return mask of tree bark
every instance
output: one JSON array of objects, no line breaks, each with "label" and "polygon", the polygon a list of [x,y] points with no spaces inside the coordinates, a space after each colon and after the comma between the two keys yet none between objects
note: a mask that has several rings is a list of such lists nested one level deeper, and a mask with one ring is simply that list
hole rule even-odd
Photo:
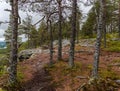
[{"label": "tree bark", "polygon": [[72,31],[70,40],[70,44],[69,57],[69,66],[72,67],[74,66],[74,52],[75,46],[76,32],[76,17],[77,13],[76,15],[77,11],[77,0],[73,0],[72,3]]},{"label": "tree bark", "polygon": [[11,11],[12,15],[12,27],[11,25],[12,30],[12,34],[11,47],[10,64],[9,79],[9,83],[12,84],[16,84],[17,80],[17,55],[18,51],[17,44],[18,28],[18,0],[11,0],[11,4],[12,12]]},{"label": "tree bark", "polygon": [[102,12],[103,8],[102,9],[103,5],[103,0],[99,0],[100,8],[99,13],[100,11],[99,15],[98,20],[97,32],[97,36],[95,48],[94,58],[93,71],[92,75],[94,78],[98,78],[98,74],[99,62],[100,49],[101,41],[101,34],[103,27],[102,23],[103,25],[103,10]]},{"label": "tree bark", "polygon": [[118,35],[120,39],[120,1],[119,2],[119,29],[118,33],[119,35]]},{"label": "tree bark", "polygon": [[54,64],[53,63],[53,37],[52,28],[51,21],[49,21],[49,25],[48,26],[50,27],[48,27],[50,30],[50,65]]},{"label": "tree bark", "polygon": [[103,8],[103,30],[104,34],[103,32],[104,42],[104,48],[106,48],[106,0],[103,0],[103,6],[102,4]]},{"label": "tree bark", "polygon": [[59,26],[58,37],[59,35],[58,40],[58,61],[62,59],[62,25],[61,27],[62,14],[61,1],[63,0],[57,0],[58,4],[59,16]]}]

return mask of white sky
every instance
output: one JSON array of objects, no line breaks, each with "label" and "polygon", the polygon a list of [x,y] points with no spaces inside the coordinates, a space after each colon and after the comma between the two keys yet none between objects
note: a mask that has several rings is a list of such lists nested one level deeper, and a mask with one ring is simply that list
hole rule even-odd
[{"label": "white sky", "polygon": [[[6,9],[10,9],[10,5],[4,1],[0,2],[0,13],[1,11],[0,16],[0,21],[4,21],[2,22],[6,21],[9,21],[9,15],[10,13],[6,11],[3,10]],[[7,29],[8,25],[9,24],[1,24],[0,27],[0,41],[3,41],[4,40],[4,36],[2,35],[4,35],[4,31]],[[36,21],[35,22],[39,20],[40,16],[39,18],[38,14],[35,14],[29,13],[34,17],[34,21],[32,22]],[[19,11],[19,12],[21,19],[24,19],[26,17],[26,13],[21,11]],[[0,0],[0,1],[1,1],[2,0]]]},{"label": "white sky", "polygon": [[[0,2],[0,21],[9,21],[9,12],[6,11],[4,11],[4,9],[10,9],[10,5],[4,1],[2,0],[2,2]],[[7,28],[8,27],[8,24],[2,24],[0,25],[0,41],[3,41],[4,40],[4,36],[3,35],[4,35],[4,32]],[[33,14],[31,13],[32,16],[33,16],[34,19],[33,22],[37,22],[40,19],[40,16],[38,14]],[[83,11],[83,13],[87,13],[89,10],[90,7],[85,7],[83,5],[81,7]],[[19,12],[20,16],[23,19],[26,17],[26,13],[21,11]],[[1,0],[0,0],[1,1]]]},{"label": "white sky", "polygon": [[[0,21],[7,21],[9,18],[9,12],[4,11],[5,8],[7,8],[5,7],[10,8],[10,6],[4,2],[1,3],[0,1],[0,13],[1,11],[0,17]],[[0,27],[0,41],[4,40],[4,36],[3,36],[5,28],[6,30],[7,28],[7,24],[2,24]]]}]

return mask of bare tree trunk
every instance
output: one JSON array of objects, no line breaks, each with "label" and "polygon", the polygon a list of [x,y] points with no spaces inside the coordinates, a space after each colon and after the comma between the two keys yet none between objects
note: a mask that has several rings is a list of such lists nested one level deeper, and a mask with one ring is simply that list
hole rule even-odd
[{"label": "bare tree trunk", "polygon": [[72,3],[72,31],[70,40],[70,44],[69,57],[69,66],[72,67],[74,66],[74,52],[75,46],[76,32],[76,20],[77,6],[77,0],[73,0]]},{"label": "bare tree trunk", "polygon": [[30,47],[30,35],[28,33],[28,50]]},{"label": "bare tree trunk", "polygon": [[79,41],[79,32],[80,26],[79,28],[79,23],[77,21],[77,25],[76,36],[76,42],[78,45]]},{"label": "bare tree trunk", "polygon": [[50,65],[54,64],[53,63],[53,39],[52,28],[51,21],[49,21],[49,25],[48,26],[50,27],[48,27],[50,30]]},{"label": "bare tree trunk", "polygon": [[119,39],[120,37],[120,0],[119,3],[119,32],[118,30],[119,34]]},{"label": "bare tree trunk", "polygon": [[106,0],[103,0],[103,30],[104,34],[103,32],[104,36],[103,34],[104,40],[104,48],[106,48]]},{"label": "bare tree trunk", "polygon": [[97,35],[97,36],[95,48],[94,58],[93,71],[92,75],[94,78],[98,78],[98,74],[99,62],[100,49],[101,41],[101,34],[103,26],[102,23],[103,25],[103,11],[102,13],[103,7],[102,9],[103,5],[103,0],[99,0],[100,8],[99,13],[100,11],[99,15],[98,20]]},{"label": "bare tree trunk", "polygon": [[12,84],[14,84],[15,85],[17,81],[17,54],[18,50],[17,47],[17,43],[18,29],[18,0],[13,0],[11,1],[12,13],[11,11],[12,15],[12,33],[11,48],[10,63],[9,79],[9,83]]},{"label": "bare tree trunk", "polygon": [[61,25],[62,15],[61,2],[63,0],[57,0],[58,4],[59,14],[59,26],[58,37],[59,35],[58,40],[58,61],[62,59],[62,26]]},{"label": "bare tree trunk", "polygon": [[79,41],[79,31],[77,29],[76,38],[76,42],[78,45]]}]

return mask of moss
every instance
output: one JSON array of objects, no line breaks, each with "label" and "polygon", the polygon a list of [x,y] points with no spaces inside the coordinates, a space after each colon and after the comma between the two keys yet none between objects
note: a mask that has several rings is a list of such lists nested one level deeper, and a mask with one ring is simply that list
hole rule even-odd
[{"label": "moss", "polygon": [[76,45],[75,47],[75,51],[81,50],[83,48],[79,45]]},{"label": "moss", "polygon": [[120,47],[118,47],[112,46],[114,47],[110,47],[105,49],[106,51],[115,52],[120,52]]},{"label": "moss", "polygon": [[7,82],[3,84],[3,88],[4,90],[2,91],[23,91],[23,86],[22,88],[23,84],[22,86],[24,75],[22,72],[18,71],[17,74],[17,82],[16,82],[12,84],[10,84],[10,83],[6,81]]},{"label": "moss", "polygon": [[69,81],[69,83],[68,83],[71,88],[71,86],[74,87],[73,85],[75,85],[73,84],[79,81],[76,81],[75,77],[76,79],[76,75],[77,76],[81,74],[81,72],[82,64],[79,62],[75,62],[75,66],[72,68],[69,67],[67,62],[61,61],[60,62],[56,62],[55,65],[54,63],[52,67],[49,67],[49,65],[45,65],[44,67],[46,71],[48,71],[51,76],[53,79],[52,78],[52,83],[54,87],[62,87],[63,89],[62,84],[64,84],[64,82]]},{"label": "moss", "polygon": [[0,87],[0,91],[7,91],[5,90],[1,88]]},{"label": "moss", "polygon": [[112,71],[111,67],[108,67],[107,70],[103,69],[105,70],[101,69],[100,73],[100,77],[104,78],[104,79],[108,78],[113,80],[120,79],[120,77],[116,72]]},{"label": "moss", "polygon": [[107,41],[107,47],[102,49],[105,49],[103,50],[114,52],[120,52],[120,41]]},{"label": "moss", "polygon": [[112,63],[120,63],[120,59],[116,59],[118,60],[113,60]]},{"label": "moss", "polygon": [[87,67],[87,69],[92,70],[93,69],[93,65],[89,64]]},{"label": "moss", "polygon": [[118,37],[118,33],[108,33],[107,32],[106,37],[110,39],[117,38]]},{"label": "moss", "polygon": [[17,78],[18,82],[22,82],[24,77],[24,74],[22,72],[18,72],[17,74]]}]

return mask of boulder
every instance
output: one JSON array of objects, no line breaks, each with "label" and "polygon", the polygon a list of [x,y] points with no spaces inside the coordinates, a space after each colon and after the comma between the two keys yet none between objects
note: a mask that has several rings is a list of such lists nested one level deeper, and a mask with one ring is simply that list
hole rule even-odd
[{"label": "boulder", "polygon": [[32,49],[29,49],[25,50],[20,51],[19,55],[18,53],[18,57],[19,61],[21,61],[31,58],[29,57],[33,54],[33,50]]},{"label": "boulder", "polygon": [[27,52],[23,51],[25,52],[20,53],[18,57],[19,61],[22,61],[26,59],[29,59],[30,57],[33,53],[31,52]]},{"label": "boulder", "polygon": [[38,53],[42,53],[42,49],[38,48],[36,49],[31,49],[23,50],[19,52],[18,57],[19,61],[22,61],[30,58],[31,56],[32,55]]},{"label": "boulder", "polygon": [[120,85],[120,80],[116,80],[115,82]]}]

